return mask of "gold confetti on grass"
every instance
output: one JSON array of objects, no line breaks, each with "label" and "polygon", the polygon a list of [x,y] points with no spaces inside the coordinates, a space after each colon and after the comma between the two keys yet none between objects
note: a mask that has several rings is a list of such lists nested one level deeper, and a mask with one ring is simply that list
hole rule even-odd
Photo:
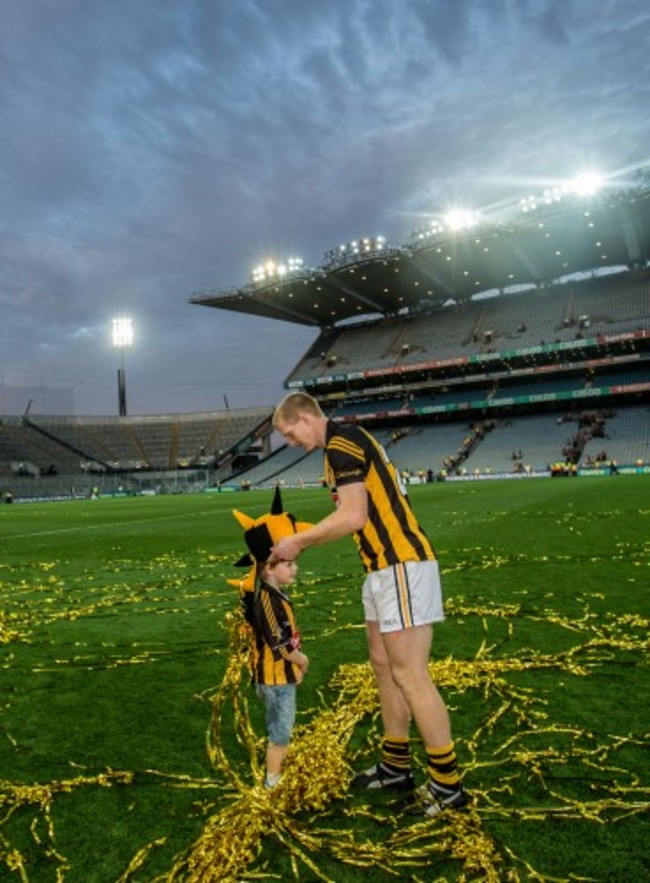
[{"label": "gold confetti on grass", "polygon": [[[471,809],[463,814],[447,813],[435,820],[397,819],[390,807],[370,805],[364,797],[350,802],[348,789],[355,752],[351,743],[363,720],[377,726],[377,693],[368,664],[342,664],[324,692],[321,707],[307,710],[295,730],[283,781],[271,794],[262,787],[264,738],[254,731],[248,711],[247,633],[238,611],[227,617],[229,648],[225,673],[214,694],[206,747],[216,776],[207,793],[219,792],[219,802],[204,807],[208,814],[198,838],[172,860],[170,870],[156,878],[157,883],[232,883],[246,879],[277,879],[264,862],[271,843],[284,854],[297,881],[305,873],[324,881],[344,879],[345,868],[374,869],[398,879],[427,880],[432,862],[456,866],[459,880],[505,881],[552,880],[490,834],[492,820],[534,824],[552,818],[583,820],[600,826],[649,811],[648,788],[617,758],[626,748],[641,749],[648,738],[644,734],[604,735],[552,719],[543,692],[517,683],[519,673],[556,672],[559,676],[588,677],[621,653],[647,651],[647,619],[634,614],[598,620],[586,610],[574,619],[547,610],[545,621],[585,636],[585,641],[556,654],[529,650],[502,657],[484,640],[472,659],[447,658],[430,663],[433,679],[459,696],[469,692],[480,695],[486,711],[474,733],[462,740],[463,768],[474,800]],[[3,826],[14,816],[32,807],[41,815],[31,828],[33,843],[56,865],[56,879],[64,882],[70,861],[58,851],[51,811],[55,800],[77,788],[134,786],[135,773],[110,771],[40,785],[0,781],[0,864],[28,883],[28,861],[4,835]],[[517,605],[457,604],[456,615],[503,620],[509,624],[522,615]],[[137,850],[118,881],[153,880],[146,867],[152,853],[167,841],[161,836]],[[147,770],[161,787],[208,788],[205,780]],[[518,784],[535,782],[544,800],[534,805],[520,802]],[[157,656],[130,652],[106,661],[109,666],[154,660]],[[481,770],[499,767],[498,785],[481,788]],[[365,819],[382,833],[376,840],[356,823]],[[234,742],[245,751],[234,760],[230,754]],[[583,787],[572,791],[565,783],[579,779]],[[341,870],[331,879],[325,869],[334,864]]]},{"label": "gold confetti on grass", "polygon": [[21,633],[13,624],[13,617],[7,615],[0,611],[0,644],[5,644],[24,639]]},{"label": "gold confetti on grass", "polygon": [[[484,722],[468,743],[473,758],[466,771],[476,771],[490,763],[507,766],[498,794],[473,790],[474,804],[466,814],[446,813],[438,819],[396,825],[395,817],[364,806],[346,810],[347,818],[369,817],[390,831],[379,843],[362,838],[349,827],[324,827],[322,810],[345,797],[351,775],[348,763],[350,737],[362,719],[377,712],[377,694],[368,664],[341,665],[330,686],[335,702],[317,713],[308,724],[297,727],[281,784],[270,793],[261,784],[261,744],[252,730],[239,682],[245,669],[246,632],[236,615],[231,621],[231,661],[214,700],[208,747],[214,767],[236,790],[235,802],[210,816],[196,842],[177,860],[168,875],[158,878],[159,883],[235,883],[253,873],[265,842],[275,839],[289,855],[295,879],[299,879],[301,866],[323,881],[331,880],[319,866],[325,856],[347,866],[378,869],[399,876],[408,870],[413,880],[435,860],[454,860],[462,868],[460,880],[478,879],[492,883],[546,878],[509,850],[499,848],[483,823],[490,818],[511,818],[531,822],[554,816],[603,823],[608,816],[646,812],[650,805],[634,779],[627,788],[619,782],[629,772],[605,761],[625,744],[643,744],[633,738],[613,738],[606,744],[580,729],[541,722],[547,718],[543,702],[529,691],[513,687],[504,677],[512,672],[547,668],[585,677],[594,661],[594,642],[558,655],[531,653],[522,658],[492,659],[483,645],[474,660],[447,659],[430,664],[432,675],[440,686],[452,685],[460,692],[476,688],[503,697],[503,702]],[[586,768],[597,762],[599,771],[620,784],[609,786],[607,795],[593,801],[576,800],[554,789],[548,781],[556,767],[578,763]],[[538,778],[555,802],[553,806],[500,806],[495,798],[514,794],[517,777]],[[233,769],[224,750],[223,710],[232,704],[238,741],[247,747],[249,758],[248,777]],[[507,738],[485,761],[479,761],[479,741],[507,714],[529,729]],[[548,737],[560,735],[569,740],[567,749],[528,746],[528,736],[548,745]],[[581,650],[588,664],[576,662]],[[306,810],[314,814],[305,822]]]},{"label": "gold confetti on grass", "polygon": [[[133,772],[109,770],[94,776],[80,776],[44,784],[24,784],[0,780],[0,826],[4,825],[14,814],[26,808],[37,808],[40,812],[45,824],[44,850],[46,855],[58,864],[57,871],[57,880],[64,880],[64,870],[69,869],[68,860],[55,848],[56,838],[51,813],[54,800],[58,795],[67,794],[80,788],[122,786],[131,784],[133,780]],[[28,882],[27,863],[23,855],[0,833],[0,859],[9,870],[18,872],[22,881]],[[37,830],[36,824],[32,823],[31,829],[33,838],[40,845],[44,841]]]}]

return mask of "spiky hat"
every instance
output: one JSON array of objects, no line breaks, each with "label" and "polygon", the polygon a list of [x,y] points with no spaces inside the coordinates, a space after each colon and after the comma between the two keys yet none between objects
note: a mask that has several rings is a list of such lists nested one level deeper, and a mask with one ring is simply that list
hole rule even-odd
[{"label": "spiky hat", "polygon": [[234,564],[239,567],[249,567],[249,574],[243,579],[227,581],[231,584],[248,591],[254,590],[256,570],[259,566],[268,560],[272,548],[279,540],[310,528],[313,524],[305,522],[298,522],[292,514],[284,512],[281,497],[280,487],[276,486],[270,513],[255,519],[238,510],[233,510],[233,515],[244,529],[244,539],[249,551]]}]

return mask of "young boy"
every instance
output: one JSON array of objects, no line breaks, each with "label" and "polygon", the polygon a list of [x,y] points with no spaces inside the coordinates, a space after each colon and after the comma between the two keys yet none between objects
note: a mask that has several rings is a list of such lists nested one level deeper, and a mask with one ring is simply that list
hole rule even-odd
[{"label": "young boy", "polygon": [[250,552],[237,562],[238,566],[251,566],[248,579],[236,582],[241,587],[245,617],[252,630],[252,642],[250,663],[252,678],[257,694],[265,703],[267,738],[265,786],[272,789],[280,781],[283,764],[287,754],[296,715],[296,688],[308,671],[309,659],[301,650],[301,638],[297,628],[293,605],[285,589],[294,582],[298,571],[295,559],[281,559],[268,563],[272,546],[282,538],[308,528],[308,524],[298,523],[292,515],[283,512],[279,488],[276,488],[271,514],[255,520],[235,510],[234,515],[245,529],[244,538]]},{"label": "young boy", "polygon": [[286,757],[296,714],[296,687],[308,671],[309,659],[301,650],[301,638],[296,626],[293,605],[285,589],[294,582],[298,571],[296,561],[282,559],[271,565],[265,564],[260,571],[259,580],[247,618],[253,630],[254,640],[252,663],[252,674],[257,694],[264,702],[266,709],[267,744],[265,786],[270,789],[280,781],[283,763]]}]

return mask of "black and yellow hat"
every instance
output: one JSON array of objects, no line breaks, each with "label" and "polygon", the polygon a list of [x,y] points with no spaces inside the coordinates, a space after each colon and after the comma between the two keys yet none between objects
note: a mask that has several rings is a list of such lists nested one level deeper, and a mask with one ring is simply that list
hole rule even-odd
[{"label": "black and yellow hat", "polygon": [[250,591],[254,590],[255,574],[257,567],[267,561],[270,556],[271,550],[278,541],[286,537],[310,528],[313,524],[305,522],[298,522],[292,514],[284,512],[281,497],[280,487],[276,486],[270,513],[255,519],[238,510],[233,510],[233,514],[244,529],[244,540],[249,550],[234,565],[240,567],[250,567],[250,572],[244,580],[228,580],[229,583]]}]

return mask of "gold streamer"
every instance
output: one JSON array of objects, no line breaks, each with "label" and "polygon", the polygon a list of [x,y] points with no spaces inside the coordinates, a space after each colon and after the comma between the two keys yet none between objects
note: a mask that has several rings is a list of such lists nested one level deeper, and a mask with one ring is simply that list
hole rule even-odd
[{"label": "gold streamer", "polygon": [[[391,811],[363,803],[345,804],[354,754],[349,743],[362,721],[370,722],[368,741],[372,741],[377,712],[377,693],[368,664],[341,666],[325,693],[337,699],[302,714],[308,722],[296,727],[283,781],[271,794],[261,787],[263,741],[251,727],[245,690],[247,633],[239,612],[228,616],[229,653],[224,677],[214,693],[206,747],[218,782],[151,770],[144,773],[158,778],[160,786],[217,791],[220,802],[204,807],[210,813],[200,834],[159,881],[200,883],[274,877],[260,862],[265,844],[274,840],[288,856],[296,880],[306,868],[317,880],[330,880],[322,865],[324,860],[357,868],[376,868],[386,874],[415,881],[435,861],[453,861],[461,880],[508,881],[561,879],[542,874],[505,844],[496,844],[488,830],[492,819],[534,823],[551,818],[573,819],[600,826],[645,813],[650,809],[649,788],[617,756],[624,749],[639,749],[647,744],[648,734],[596,734],[578,726],[552,721],[544,695],[512,682],[514,674],[546,670],[584,679],[623,653],[645,654],[649,646],[647,617],[632,613],[604,619],[591,611],[586,598],[581,615],[573,618],[546,608],[542,614],[522,613],[522,605],[472,605],[458,598],[447,606],[449,616],[478,618],[487,633],[490,620],[501,619],[510,636],[523,615],[583,637],[583,641],[560,653],[523,652],[503,659],[497,655],[499,647],[484,640],[472,660],[445,659],[430,663],[434,681],[458,695],[474,690],[483,698],[487,712],[475,732],[462,743],[463,765],[475,803],[466,814],[445,814],[434,821],[396,822]],[[41,814],[31,825],[32,841],[55,862],[57,880],[64,881],[70,863],[56,848],[52,806],[59,796],[80,787],[132,787],[135,773],[110,771],[36,786],[0,780],[0,864],[27,883],[27,860],[4,835],[9,819],[31,807]],[[0,615],[0,644],[31,640],[30,627],[63,618],[77,619],[126,602],[161,615],[178,613],[181,608],[154,584],[99,598],[94,603],[71,607],[49,563],[40,566],[42,581],[29,587],[39,597],[27,613],[20,611],[20,598]],[[67,666],[108,667],[154,663],[172,650],[144,650],[133,645],[98,658],[81,653],[34,670]],[[369,841],[353,827],[325,825],[330,806],[336,801],[342,817],[381,825],[382,839]],[[137,851],[118,882],[126,883],[145,868],[152,852],[167,841],[161,836]],[[502,568],[517,562],[517,556],[480,555],[456,568]],[[545,796],[540,805],[516,805],[517,786],[520,781],[537,783]],[[581,776],[590,784],[589,800],[563,787],[567,770],[573,780]],[[617,555],[638,566],[647,566],[647,550],[618,549]],[[499,785],[481,790],[480,770],[499,766]],[[338,622],[334,609],[328,637],[344,630],[362,628]],[[245,760],[232,761],[228,749],[235,739],[244,749]],[[174,586],[188,587],[192,577],[177,566]],[[183,597],[201,597],[209,592],[195,587]],[[129,562],[117,562],[115,573],[129,571]],[[169,567],[170,560],[162,557],[151,568]],[[60,599],[61,609],[52,608],[51,597]],[[10,654],[2,665],[12,667]]]},{"label": "gold streamer", "polygon": [[[479,879],[492,883],[521,880],[517,866],[524,867],[525,879],[546,879],[508,850],[499,850],[483,824],[489,818],[510,818],[532,822],[551,816],[585,819],[602,825],[606,817],[648,811],[648,801],[608,797],[590,802],[570,799],[544,784],[548,793],[559,803],[555,806],[506,808],[495,805],[494,794],[473,789],[476,807],[464,814],[447,814],[433,824],[428,820],[397,829],[379,843],[356,839],[353,830],[318,828],[295,820],[296,807],[317,813],[345,795],[350,774],[346,761],[347,745],[356,725],[366,716],[376,714],[377,693],[368,664],[340,666],[330,686],[337,699],[332,707],[321,710],[308,725],[297,726],[282,783],[272,793],[247,782],[245,776],[234,772],[226,756],[222,716],[225,703],[233,702],[238,740],[248,748],[253,783],[260,780],[259,743],[252,732],[243,701],[237,694],[245,664],[246,634],[236,616],[231,619],[231,662],[214,700],[208,752],[215,766],[240,793],[234,804],[210,817],[200,837],[161,881],[193,883],[236,883],[260,857],[264,839],[276,838],[290,855],[294,876],[300,877],[300,866],[307,867],[318,880],[330,880],[311,857],[327,855],[341,864],[362,868],[375,867],[390,875],[425,867],[435,858],[448,858],[459,863],[463,869],[460,879]],[[597,755],[600,772],[624,775],[625,769],[603,765],[606,758],[629,741],[617,736],[608,746],[580,729],[539,723],[546,718],[543,701],[505,679],[514,672],[548,668],[584,677],[597,658],[594,654],[603,644],[591,641],[558,655],[532,652],[520,658],[494,659],[484,643],[472,661],[449,658],[430,664],[431,675],[440,686],[452,686],[461,693],[474,688],[504,698],[468,742],[471,755],[478,756],[480,740],[508,716],[531,729],[510,736],[492,752],[492,760],[468,764],[468,772],[493,763],[509,767],[499,789],[507,791],[522,772],[545,783],[550,769],[569,760],[591,765]],[[572,743],[567,752],[557,748],[531,748],[524,745],[529,739],[548,744],[549,737],[565,736]],[[347,811],[350,818],[366,816],[385,826],[395,822],[363,807]],[[641,792],[635,786],[631,793],[638,798]]]},{"label": "gold streamer", "polygon": [[[26,785],[0,780],[0,809],[3,813],[0,825],[4,825],[14,813],[28,806],[36,806],[41,810],[46,826],[47,839],[46,844],[46,854],[60,864],[57,870],[57,880],[62,879],[64,870],[68,868],[68,861],[54,848],[55,836],[51,815],[52,803],[56,795],[69,793],[81,787],[95,786],[106,787],[132,784],[133,774],[129,772],[109,770],[95,776],[79,776],[75,778],[46,784]],[[22,881],[28,880],[24,857],[3,838],[0,856],[8,869],[20,871]],[[35,823],[31,825],[32,835],[36,843],[40,843],[40,837],[37,832]]]}]

